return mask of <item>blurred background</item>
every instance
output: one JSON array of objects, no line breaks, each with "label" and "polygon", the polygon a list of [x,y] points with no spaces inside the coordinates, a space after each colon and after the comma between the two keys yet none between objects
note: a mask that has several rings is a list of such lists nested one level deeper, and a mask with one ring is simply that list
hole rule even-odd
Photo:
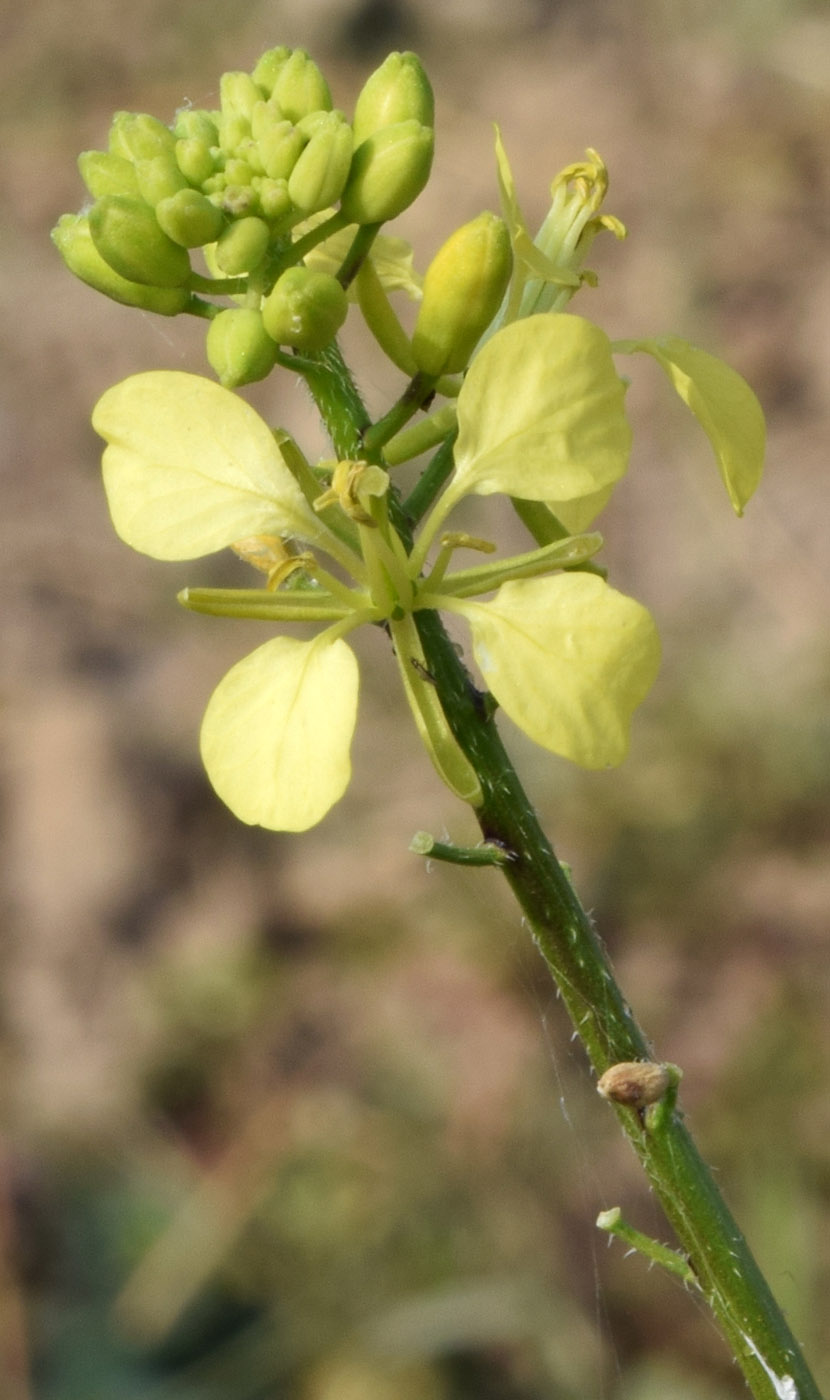
[{"label": "blurred background", "polygon": [[[267,46],[308,47],[348,112],[366,74],[391,48],[416,48],[438,93],[437,163],[430,187],[400,224],[422,268],[454,226],[497,203],[491,122],[499,120],[531,227],[544,215],[551,175],[594,145],[612,173],[607,208],[629,226],[628,242],[599,239],[590,258],[601,282],[573,305],[616,337],[676,332],[725,357],[750,380],[769,414],[767,478],[741,522],[732,517],[705,440],[651,363],[631,361],[635,462],[603,521],[612,582],[650,605],[664,636],[665,662],[620,771],[584,775],[504,733],[659,1057],[682,1065],[688,1120],[822,1380],[830,1380],[830,934],[830,653],[825,535],[830,524],[830,13],[822,0],[618,0],[179,0],[33,2],[4,10],[2,56],[2,435],[2,941],[0,945],[0,1392],[10,1400],[712,1400],[746,1393],[723,1345],[694,1297],[595,1231],[596,1213],[617,1204],[639,1229],[668,1236],[612,1115],[601,1102],[540,959],[496,873],[427,865],[407,849],[418,828],[465,842],[476,832],[418,750],[381,637],[366,639],[363,701],[350,793],[315,832],[281,837],[239,826],[211,793],[197,759],[198,720],[214,683],[259,639],[258,627],[184,615],[174,600],[183,583],[210,582],[226,564],[161,565],[126,551],[108,525],[89,413],[97,396],[120,377],[148,367],[205,370],[202,325],[145,316],[98,297],[66,274],[47,237],[59,215],[83,203],[76,153],[104,145],[112,112],[121,107],[170,119],[182,101],[213,107],[221,70],[251,67]],[[249,395],[315,453],[319,428],[287,375]],[[380,409],[396,386],[376,355],[354,341],[358,378],[371,406]]]}]

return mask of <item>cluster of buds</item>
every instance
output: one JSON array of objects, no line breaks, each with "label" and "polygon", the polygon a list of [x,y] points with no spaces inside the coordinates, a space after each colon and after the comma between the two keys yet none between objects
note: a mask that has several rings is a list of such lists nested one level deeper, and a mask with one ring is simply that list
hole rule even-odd
[{"label": "cluster of buds", "polygon": [[[83,214],[62,216],[52,236],[67,266],[79,278],[117,301],[166,315],[188,312],[211,319],[207,349],[210,362],[223,384],[234,386],[264,377],[275,364],[280,347],[299,352],[321,350],[339,330],[347,314],[347,288],[379,227],[409,206],[427,183],[433,155],[433,94],[417,55],[393,52],[369,78],[358,97],[352,121],[334,107],[325,76],[304,50],[281,47],[266,51],[251,72],[227,72],[221,78],[219,111],[181,109],[171,128],[150,115],[121,112],[113,119],[107,151],[87,151],[79,157],[80,172],[93,202]],[[354,236],[340,265],[324,272],[304,261],[313,249],[350,226]],[[191,255],[201,248],[206,271],[193,270]],[[221,309],[210,297],[231,298],[232,306]],[[360,237],[360,257],[352,249]]]}]

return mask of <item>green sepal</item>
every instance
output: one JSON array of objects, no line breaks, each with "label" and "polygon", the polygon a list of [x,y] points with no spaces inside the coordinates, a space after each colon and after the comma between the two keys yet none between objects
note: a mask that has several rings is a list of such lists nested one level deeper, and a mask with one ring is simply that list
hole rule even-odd
[{"label": "green sepal", "polygon": [[352,125],[356,146],[379,129],[413,118],[423,126],[434,127],[434,96],[428,77],[415,52],[391,52],[384,61],[367,79],[356,101]]},{"label": "green sepal", "polygon": [[434,151],[434,133],[431,127],[423,125],[413,118],[376,131],[356,148],[340,207],[348,221],[360,224],[379,224],[396,217],[413,202],[422,191],[428,180]]},{"label": "green sepal", "polygon": [[185,248],[201,247],[215,242],[223,229],[225,220],[221,210],[197,190],[186,188],[167,198],[160,201],[155,210],[156,219],[163,232],[176,243]]},{"label": "green sepal", "polygon": [[234,388],[266,378],[275,365],[278,351],[276,343],[265,330],[261,313],[258,309],[238,307],[220,311],[211,321],[206,338],[206,357],[222,385],[227,388]]},{"label": "green sepal", "polygon": [[255,83],[265,91],[269,96],[273,93],[274,87],[281,72],[291,57],[291,48],[284,46],[277,46],[266,51],[262,54],[254,68],[252,76]]},{"label": "green sepal", "polygon": [[175,137],[172,131],[159,120],[148,114],[139,114],[122,111],[114,114],[109,135],[109,151],[133,161],[150,159],[156,156],[173,153],[175,145]]},{"label": "green sepal", "polygon": [[274,341],[298,350],[319,351],[329,344],[345,321],[348,310],[348,302],[345,292],[339,282],[329,274],[316,272],[303,266],[288,268],[280,277],[262,307],[265,328]]},{"label": "green sepal", "polygon": [[251,271],[260,264],[267,250],[270,238],[270,229],[264,221],[253,215],[235,221],[226,228],[217,242],[214,255],[216,264],[227,276],[237,276]]},{"label": "green sepal", "polygon": [[186,310],[191,300],[189,291],[185,288],[164,288],[145,285],[124,278],[102,258],[91,237],[87,215],[67,215],[61,217],[58,224],[52,231],[51,237],[68,269],[83,282],[117,302],[167,316],[174,316]]},{"label": "green sepal", "polygon": [[89,229],[96,247],[105,261],[123,277],[131,281],[157,287],[179,287],[187,283],[191,272],[189,256],[186,250],[171,240],[161,229],[150,206],[142,201],[128,196],[106,196],[94,204],[89,213]]},{"label": "green sepal", "polygon": [[314,133],[296,161],[288,177],[288,191],[293,204],[305,215],[316,213],[333,205],[340,197],[348,176],[352,158],[353,138],[350,126],[333,113],[324,113]]},{"label": "green sepal", "polygon": [[291,52],[288,58],[279,65],[271,92],[271,99],[279,108],[284,116],[293,122],[297,122],[307,115],[318,110],[330,111],[332,107],[331,93],[322,72],[306,51],[298,48]]},{"label": "green sepal", "polygon": [[113,194],[123,194],[136,197],[140,194],[134,164],[125,157],[91,149],[80,154],[77,162],[81,177],[87,189],[94,199]]},{"label": "green sepal", "polygon": [[154,209],[160,201],[190,187],[180,168],[174,152],[136,161],[134,165],[140,197]]}]

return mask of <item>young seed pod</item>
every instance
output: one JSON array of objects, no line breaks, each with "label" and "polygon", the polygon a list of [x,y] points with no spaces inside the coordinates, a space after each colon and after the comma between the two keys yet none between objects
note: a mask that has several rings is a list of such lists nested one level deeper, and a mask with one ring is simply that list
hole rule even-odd
[{"label": "young seed pod", "polygon": [[163,232],[174,242],[185,248],[201,247],[216,241],[222,232],[225,220],[221,210],[204,195],[197,190],[185,188],[158,203],[155,210],[156,219]]},{"label": "young seed pod", "polygon": [[236,276],[252,271],[262,260],[266,252],[270,237],[270,231],[265,221],[253,216],[249,216],[240,219],[230,225],[221,235],[216,246],[215,258],[217,266],[228,276]]},{"label": "young seed pod", "polygon": [[230,308],[222,311],[211,321],[206,338],[206,351],[208,360],[223,387],[233,388],[265,378],[274,366],[278,349],[277,344],[267,333],[259,310],[248,308]]},{"label": "young seed pod", "polygon": [[396,217],[415,200],[426,184],[431,168],[434,146],[434,133],[431,127],[423,125],[413,118],[383,128],[375,132],[360,144],[354,152],[348,179],[341,201],[341,209],[350,222],[361,224],[381,223]]},{"label": "young seed pod", "polygon": [[96,199],[111,194],[124,194],[136,197],[140,194],[134,164],[124,157],[105,152],[91,150],[80,154],[77,162],[81,177],[89,193]]},{"label": "young seed pod", "polygon": [[51,236],[66,266],[79,279],[116,302],[172,317],[185,310],[191,296],[186,288],[166,288],[144,285],[123,278],[103,259],[92,240],[87,215],[67,215],[61,217]]},{"label": "young seed pod", "polygon": [[509,282],[512,268],[512,253],[509,232],[504,220],[486,211],[455,231],[439,250],[425,273],[422,298],[412,340],[413,355],[418,368],[424,373],[436,377],[445,373],[458,373],[465,368],[478,341],[498,310]]},{"label": "young seed pod", "polygon": [[265,329],[276,343],[300,350],[320,350],[330,343],[346,319],[348,304],[346,293],[336,278],[326,273],[315,272],[304,266],[296,266],[286,270],[280,277],[263,305],[262,312]]},{"label": "young seed pod", "polygon": [[640,1110],[662,1099],[671,1082],[671,1077],[665,1065],[650,1062],[622,1062],[611,1067],[601,1076],[597,1084],[597,1091],[602,1097],[617,1103]]},{"label": "young seed pod", "polygon": [[288,191],[293,204],[303,213],[309,215],[329,207],[339,199],[348,176],[352,157],[353,139],[350,126],[332,113],[327,113],[298,158],[288,178]]},{"label": "young seed pod", "polygon": [[126,196],[112,195],[97,201],[89,213],[89,226],[93,242],[104,260],[120,275],[130,281],[153,287],[180,287],[188,281],[191,271],[188,253],[185,249],[171,240],[161,229],[150,206],[143,201]]},{"label": "young seed pod", "polygon": [[423,126],[434,127],[434,98],[430,83],[417,55],[411,52],[392,52],[368,78],[357,99],[352,124],[356,146],[380,129],[413,118]]}]

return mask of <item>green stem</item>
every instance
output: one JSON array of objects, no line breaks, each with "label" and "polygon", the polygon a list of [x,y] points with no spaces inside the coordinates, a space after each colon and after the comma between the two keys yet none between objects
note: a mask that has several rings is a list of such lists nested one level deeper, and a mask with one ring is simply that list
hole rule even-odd
[{"label": "green stem", "polygon": [[[414,617],[430,689],[481,788],[481,803],[473,799],[484,842],[515,855],[500,867],[555,982],[597,1077],[617,1063],[654,1059],[652,1049],[621,990],[595,930],[547,838],[500,740],[490,704],[474,687],[436,611],[420,611]],[[678,1111],[671,1110],[655,1122],[630,1107],[612,1106],[673,1228],[689,1266],[757,1400],[823,1400],[800,1348]],[[331,434],[342,434],[342,415],[351,412],[354,400],[339,404],[330,424]],[[366,423],[361,404],[351,429],[356,437]],[[317,401],[327,424],[330,398]],[[403,516],[394,523],[403,530]]]}]

